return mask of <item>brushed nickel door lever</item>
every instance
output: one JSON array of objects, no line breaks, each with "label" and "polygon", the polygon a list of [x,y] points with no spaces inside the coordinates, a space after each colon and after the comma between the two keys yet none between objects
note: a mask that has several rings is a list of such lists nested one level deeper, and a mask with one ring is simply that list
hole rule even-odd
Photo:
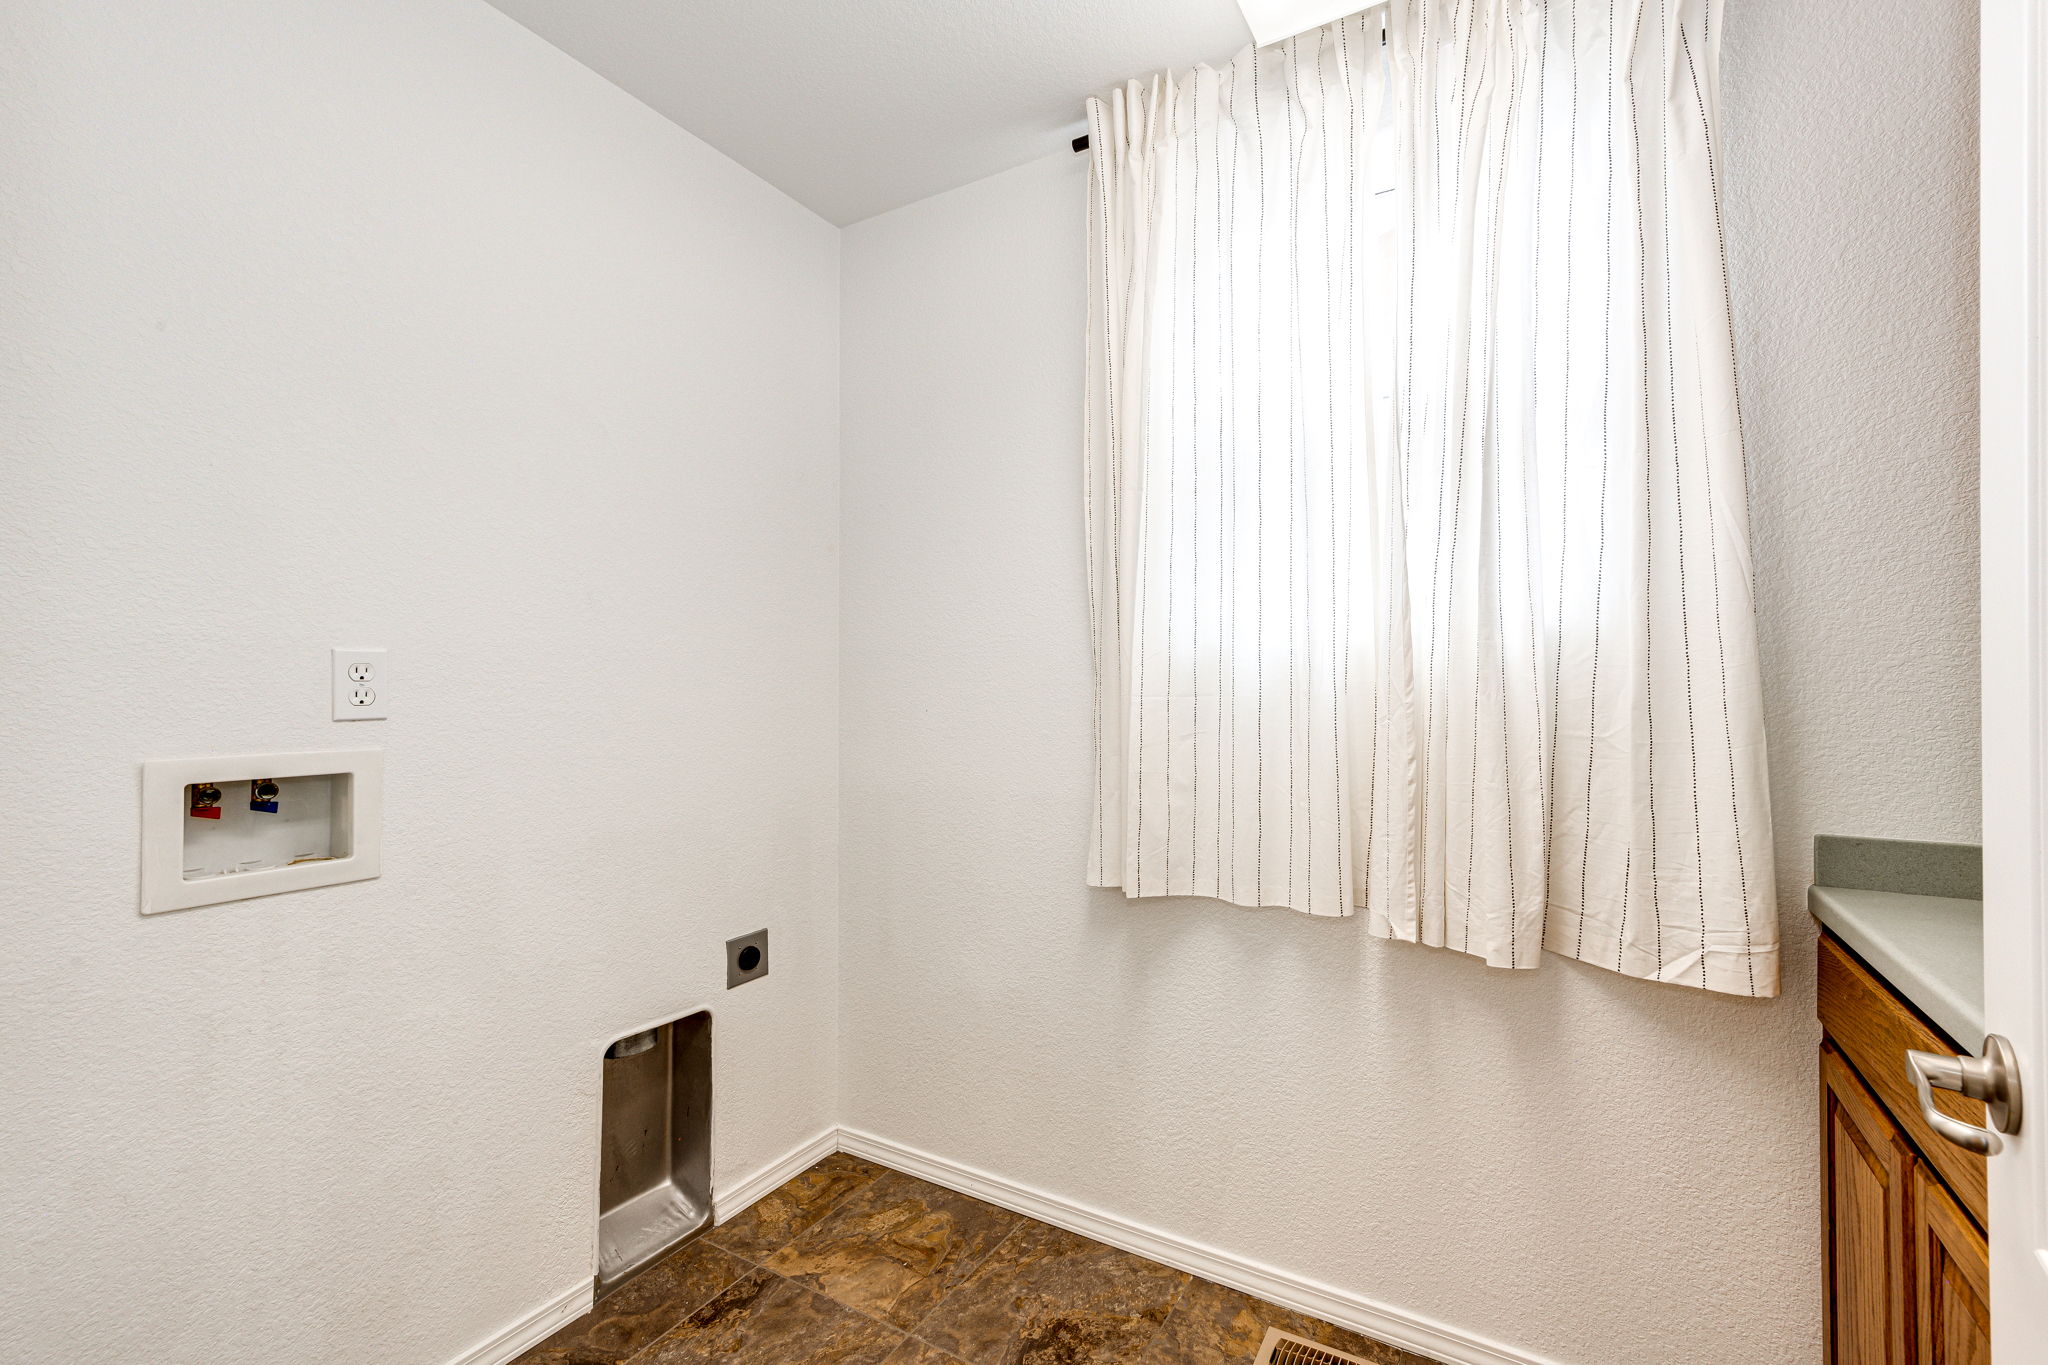
[{"label": "brushed nickel door lever", "polygon": [[[2013,1049],[2005,1037],[1994,1034],[1986,1036],[1980,1057],[1957,1057],[1915,1050],[1906,1052],[1907,1071],[1915,1086],[1922,1115],[1937,1134],[1966,1149],[1994,1156],[2003,1149],[1998,1133],[2014,1134],[2020,1130],[2022,1107],[2020,1073]],[[1990,1129],[1964,1123],[1936,1109],[1931,1090],[1946,1089],[1986,1103]]]}]

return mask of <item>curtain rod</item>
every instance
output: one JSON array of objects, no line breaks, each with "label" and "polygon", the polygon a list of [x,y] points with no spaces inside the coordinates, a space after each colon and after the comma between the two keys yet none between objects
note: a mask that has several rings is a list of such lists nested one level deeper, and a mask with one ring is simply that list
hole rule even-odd
[{"label": "curtain rod", "polygon": [[[1077,154],[1087,151],[1090,145],[1089,135],[1084,134],[1071,140],[1072,151]],[[1387,45],[1387,32],[1383,18],[1380,33],[1380,40],[1383,47]]]}]

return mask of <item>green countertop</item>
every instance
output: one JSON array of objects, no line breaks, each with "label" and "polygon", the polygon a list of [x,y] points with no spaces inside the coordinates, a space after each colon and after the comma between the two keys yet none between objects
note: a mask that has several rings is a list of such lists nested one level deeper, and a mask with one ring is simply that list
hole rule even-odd
[{"label": "green countertop", "polygon": [[1808,890],[1811,913],[1964,1051],[1974,1055],[1985,1035],[1982,900],[1814,885]]}]

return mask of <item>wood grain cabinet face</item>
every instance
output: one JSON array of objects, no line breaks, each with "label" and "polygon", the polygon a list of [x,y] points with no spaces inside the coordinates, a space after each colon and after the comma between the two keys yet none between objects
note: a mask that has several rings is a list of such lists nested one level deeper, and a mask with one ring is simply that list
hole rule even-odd
[{"label": "wood grain cabinet face", "polygon": [[[1817,1006],[1825,1037],[1820,1053],[1827,1365],[1990,1365],[1988,1246],[1982,1231],[1986,1190],[1984,1157],[1947,1144],[1925,1121],[1905,1072],[1904,1053],[1910,1048],[1954,1055],[1951,1048],[1886,985],[1838,944],[1823,935],[1820,943]],[[1936,1104],[1965,1122],[1983,1123],[1981,1104],[1937,1091]]]},{"label": "wood grain cabinet face", "polygon": [[[1943,1140],[1921,1117],[1916,1094],[1905,1069],[1905,1052],[1919,1050],[1955,1055],[1948,1043],[1910,1011],[1884,983],[1834,941],[1824,935],[1818,947],[1817,1010],[1828,1040],[1886,1110],[1920,1159],[1930,1164],[1980,1226],[1985,1222],[1987,1203],[1986,1158]],[[1935,1091],[1935,1105],[1961,1121],[1982,1127],[1987,1121],[1983,1104],[1948,1091]]]},{"label": "wood grain cabinet face", "polygon": [[1913,1203],[1914,1315],[1917,1322],[1918,1365],[1990,1365],[1988,1248],[1985,1240],[1944,1187],[1920,1168],[1914,1171]]},{"label": "wood grain cabinet face", "polygon": [[1832,1046],[1822,1049],[1822,1116],[1825,1228],[1824,1277],[1829,1365],[1912,1365],[1912,1343],[1909,1335],[1910,1283],[1908,1216],[1915,1162],[1897,1127]]}]

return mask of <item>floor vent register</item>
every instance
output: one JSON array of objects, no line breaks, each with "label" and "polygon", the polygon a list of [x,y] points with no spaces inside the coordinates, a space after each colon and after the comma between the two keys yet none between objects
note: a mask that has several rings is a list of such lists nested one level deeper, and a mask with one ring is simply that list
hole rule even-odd
[{"label": "floor vent register", "polygon": [[1253,1361],[1253,1365],[1372,1365],[1363,1358],[1338,1351],[1306,1339],[1272,1328],[1268,1333]]}]

